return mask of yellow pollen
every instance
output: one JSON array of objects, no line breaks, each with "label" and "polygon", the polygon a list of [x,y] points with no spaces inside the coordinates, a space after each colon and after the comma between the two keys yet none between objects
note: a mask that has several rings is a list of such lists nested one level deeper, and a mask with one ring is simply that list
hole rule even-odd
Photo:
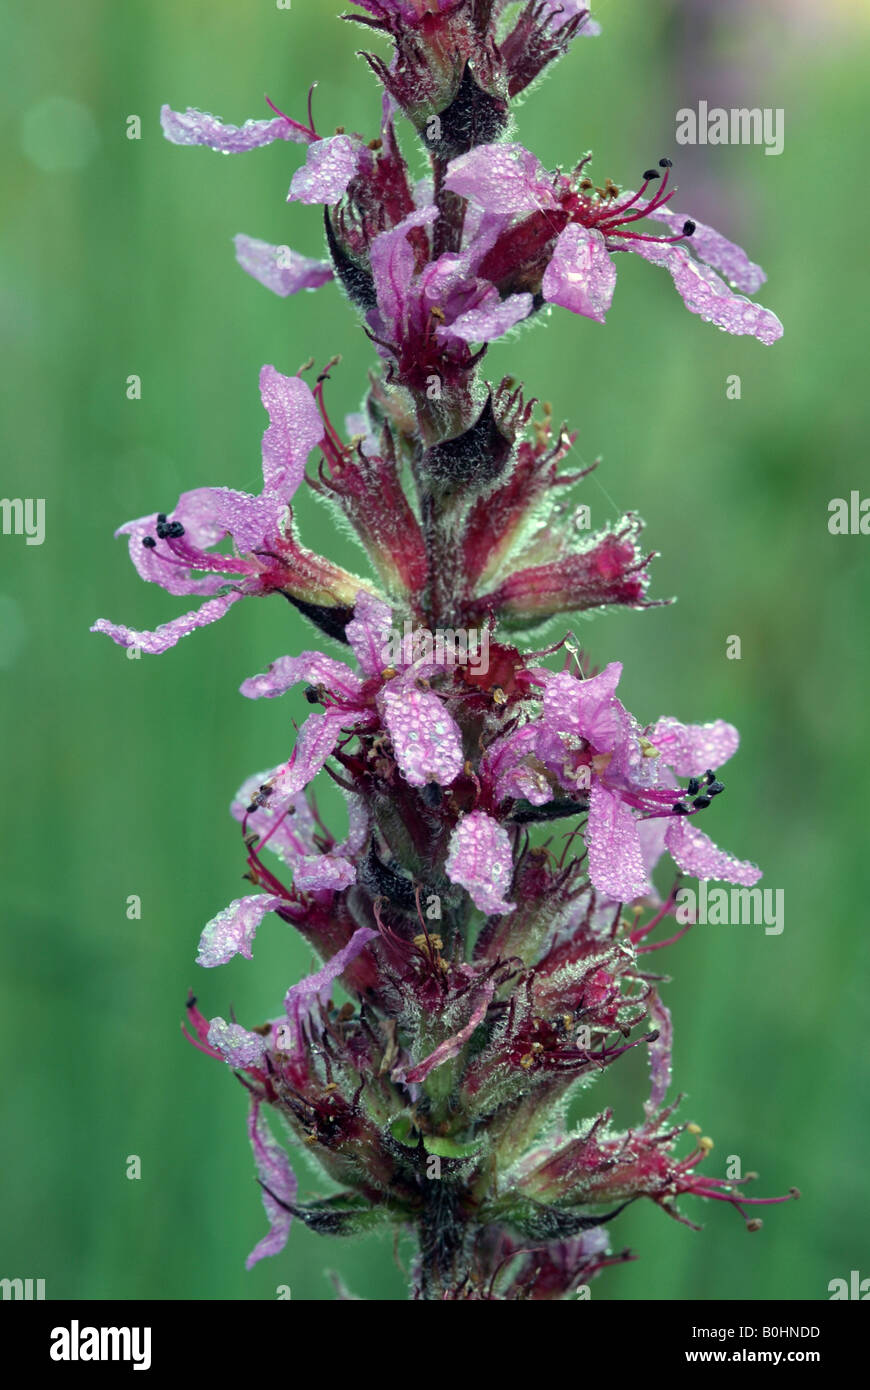
[{"label": "yellow pollen", "polygon": [[644,736],[640,736],[639,740],[642,752],[642,756],[648,758],[657,758],[661,756],[661,751],[656,747]]},{"label": "yellow pollen", "polygon": [[698,1147],[705,1153],[710,1152],[714,1147],[714,1141],[708,1136],[702,1136],[698,1141]]},{"label": "yellow pollen", "polygon": [[413,944],[423,951],[430,949],[437,952],[443,948],[443,940],[437,935],[431,935],[427,938],[425,934],[418,934],[413,940]]}]

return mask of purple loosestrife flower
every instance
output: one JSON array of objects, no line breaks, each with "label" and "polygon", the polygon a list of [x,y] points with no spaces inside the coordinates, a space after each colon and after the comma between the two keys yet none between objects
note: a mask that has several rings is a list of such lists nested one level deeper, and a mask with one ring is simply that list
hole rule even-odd
[{"label": "purple loosestrife flower", "polygon": [[[731,334],[751,334],[768,345],[783,335],[777,316],[728,287],[754,294],[767,277],[739,248],[716,231],[671,210],[668,205],[675,192],[668,189],[671,162],[667,159],[646,172],[639,192],[622,192],[609,180],[599,189],[584,172],[589,157],[582,159],[571,176],[548,173],[533,154],[516,144],[482,145],[453,161],[444,180],[447,188],[472,202],[482,213],[502,219],[502,228],[479,271],[498,285],[502,294],[515,287],[532,288],[542,299],[604,323],[616,283],[615,253],[631,252],[668,269],[687,308]],[[665,223],[670,235],[661,237],[643,226],[645,218]],[[661,179],[656,195],[647,199],[646,192]]]},{"label": "purple loosestrife flower", "polygon": [[564,1213],[583,1209],[590,1202],[629,1202],[642,1195],[650,1198],[676,1219],[692,1225],[678,1210],[675,1199],[687,1194],[730,1203],[743,1217],[750,1231],[759,1229],[763,1222],[746,1214],[744,1207],[779,1203],[800,1195],[794,1189],[786,1196],[774,1198],[748,1198],[741,1189],[749,1179],[721,1179],[694,1171],[714,1147],[712,1140],[702,1136],[687,1155],[678,1160],[671,1151],[683,1131],[698,1135],[701,1128],[693,1124],[670,1127],[666,1123],[676,1105],[663,1106],[671,1075],[671,1014],[654,994],[649,999],[649,1015],[659,1026],[649,1048],[651,1087],[644,1123],[636,1130],[615,1134],[610,1127],[611,1111],[599,1115],[583,1133],[554,1140],[529,1154],[517,1171],[517,1187],[534,1205],[556,1203]]},{"label": "purple loosestrife flower", "polygon": [[[414,206],[406,168],[393,130],[393,102],[384,96],[380,139],[367,145],[361,136],[340,132],[332,136],[319,136],[314,128],[310,97],[307,127],[280,113],[269,121],[248,121],[241,127],[226,125],[208,114],[191,109],[181,114],[164,105],[160,116],[165,136],[173,143],[184,145],[201,144],[224,153],[243,152],[280,140],[308,145],[307,161],[292,177],[286,201],[335,206],[334,215],[349,243],[343,249],[327,213],[327,227],[333,259],[339,260],[339,274],[347,286],[355,271],[354,258],[383,227],[385,218],[391,226],[408,214]],[[320,287],[333,278],[333,263],[304,257],[287,246],[277,246],[239,233],[234,240],[237,262],[258,281],[282,297]]]},{"label": "purple loosestrife flower", "polygon": [[[151,514],[122,525],[117,534],[128,535],[131,558],[141,577],[176,595],[209,595],[205,605],[146,633],[100,619],[91,630],[107,634],[120,645],[160,654],[192,631],[220,619],[239,598],[281,592],[304,609],[335,609],[354,597],[361,582],[334,564],[303,549],[293,533],[290,503],[302,481],[307,457],[323,436],[323,426],[312,391],[297,377],[285,377],[268,365],[260,373],[260,393],[271,420],[262,443],[263,491],[255,496],[225,488],[200,488],[182,495],[172,513]],[[236,550],[230,555],[213,548],[229,536]]]},{"label": "purple loosestrife flower", "polygon": [[248,1072],[257,1085],[252,1089],[249,1130],[264,1206],[270,1221],[270,1232],[254,1247],[245,1264],[249,1269],[262,1258],[280,1253],[288,1239],[298,1185],[285,1151],[273,1138],[261,1110],[262,1101],[273,1097],[274,1068],[268,1064],[270,1046],[281,1058],[282,1075],[288,1080],[307,1075],[306,1047],[315,1009],[327,1006],[333,985],[376,933],[360,928],[346,945],[325,966],[290,989],[285,999],[285,1015],[271,1024],[265,1034],[249,1032],[218,1017],[208,1023],[196,1008],[193,998],[187,1006],[193,1033],[185,1036],[202,1050]]},{"label": "purple loosestrife flower", "polygon": [[[709,766],[720,766],[738,747],[737,729],[721,720],[705,726],[688,726],[667,718],[644,731],[614,695],[623,667],[613,662],[598,675],[582,681],[569,671],[558,675],[542,670],[536,674],[544,686],[540,717],[490,745],[483,764],[496,806],[509,797],[521,797],[540,807],[560,794],[579,795],[588,807],[587,841],[590,879],[597,891],[618,901],[628,901],[650,894],[651,886],[640,833],[641,824],[660,821],[663,829],[652,826],[659,855],[667,849],[684,872],[751,886],[761,877],[758,868],[725,855],[691,821],[724,789]],[[685,795],[674,774],[690,777],[690,792]],[[647,835],[647,853],[653,848]]]},{"label": "purple loosestrife flower", "polygon": [[[783,331],[776,316],[745,298],[763,284],[763,272],[719,233],[673,211],[669,160],[646,172],[637,193],[592,185],[583,159],[570,175],[552,172],[519,144],[505,142],[513,101],[594,24],[579,0],[363,0],[353,18],[394,42],[392,58],[364,55],[383,86],[379,138],[317,129],[281,114],[233,127],[199,111],[161,113],[168,140],[236,153],[281,141],[306,146],[306,161],[290,175],[288,203],[322,207],[326,261],[238,234],[235,256],[249,274],[282,298],[337,280],[373,345],[377,368],[343,434],[331,421],[324,398],[336,358],[309,384],[263,367],[263,490],[255,496],[220,487],[184,492],[173,512],[152,514],[121,527],[141,578],[204,604],[149,634],[101,620],[94,626],[121,644],[159,653],[245,597],[281,593],[348,658],[315,648],[282,656],[240,688],[248,699],[277,699],[301,685],[312,710],[266,771],[247,778],[232,800],[249,888],[203,927],[197,962],[210,970],[252,952],[257,930],[297,932],[323,964],[285,992],[282,1014],[250,1028],[188,1000],[188,1040],[235,1071],[250,1093],[249,1132],[269,1226],[247,1263],[282,1251],[294,1218],[324,1236],[388,1227],[416,1238],[412,1297],[436,1300],[561,1300],[630,1253],[609,1249],[610,1221],[641,1196],[685,1221],[677,1201],[694,1196],[747,1209],[740,1182],[698,1172],[713,1143],[702,1135],[679,1157],[680,1136],[700,1129],[671,1121],[671,1020],[645,956],[675,943],[690,926],[671,931],[681,873],[752,886],[761,871],[720,849],[698,826],[725,789],[717,772],[739,746],[732,724],[640,723],[617,698],[620,662],[598,671],[564,639],[534,652],[529,634],[567,612],[648,607],[649,562],[634,512],[591,534],[572,496],[590,469],[562,470],[576,438],[514,380],[483,377],[487,349],[551,302],[605,323],[621,251],[666,267],[689,309],[726,330],[772,343]],[[564,1117],[577,1091],[638,1046],[648,1050],[652,1085],[638,1125],[618,1132],[606,1110],[567,1129]],[[349,526],[372,571],[369,579],[301,546],[291,508],[304,483]],[[302,1195],[288,1153],[268,1129],[267,1107],[324,1175]],[[334,835],[318,809],[317,786],[329,777],[346,796],[347,833]],[[395,124],[407,116],[430,162],[430,176],[413,185]]]},{"label": "purple loosestrife flower", "polygon": [[408,234],[433,224],[440,216],[437,206],[429,205],[413,212],[390,230],[380,234],[371,245],[370,256],[376,303],[367,321],[373,338],[396,363],[398,380],[423,390],[431,377],[450,379],[456,372],[467,371],[473,359],[467,345],[488,342],[500,337],[531,313],[532,299],[526,292],[501,298],[492,283],[476,275],[476,268],[486,249],[486,241],[475,237],[463,253],[443,253],[435,261],[426,259],[419,270],[420,237],[416,238],[417,252]]}]

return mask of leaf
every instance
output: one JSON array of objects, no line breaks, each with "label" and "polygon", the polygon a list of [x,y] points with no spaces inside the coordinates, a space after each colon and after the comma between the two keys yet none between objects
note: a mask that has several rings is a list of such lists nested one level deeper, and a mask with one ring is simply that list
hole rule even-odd
[{"label": "leaf", "polygon": [[525,1236],[537,1240],[563,1240],[608,1222],[621,1213],[634,1198],[622,1203],[612,1211],[599,1215],[582,1215],[576,1210],[565,1209],[521,1197],[521,1199],[501,1205],[496,1219],[515,1228]]},{"label": "leaf", "polygon": [[385,1223],[408,1219],[408,1213],[390,1203],[374,1204],[351,1192],[345,1192],[302,1206],[292,1206],[292,1213],[312,1230],[320,1234],[346,1236],[369,1231]]}]

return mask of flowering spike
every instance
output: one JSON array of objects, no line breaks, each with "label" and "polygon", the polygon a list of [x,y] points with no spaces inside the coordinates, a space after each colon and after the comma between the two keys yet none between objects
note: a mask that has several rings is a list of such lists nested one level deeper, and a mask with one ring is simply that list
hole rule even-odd
[{"label": "flowering spike", "polygon": [[[305,145],[305,162],[289,176],[289,217],[321,205],[326,260],[238,234],[235,259],[250,276],[283,299],[336,279],[377,356],[358,409],[341,428],[329,415],[327,386],[338,357],[312,379],[263,366],[262,488],[256,495],[224,487],[198,488],[121,527],[139,577],[199,606],[148,633],[101,620],[94,627],[121,644],[159,653],[248,597],[279,594],[342,651],[293,651],[241,685],[247,699],[307,701],[311,711],[265,771],[244,780],[229,808],[239,828],[240,867],[252,891],[219,912],[202,930],[197,963],[209,969],[252,953],[253,938],[268,913],[299,934],[322,964],[286,990],[281,1016],[250,1028],[188,1002],[186,1038],[207,1056],[233,1068],[250,1094],[249,1132],[269,1227],[246,1264],[283,1250],[294,1216],[319,1234],[351,1234],[386,1225],[417,1240],[412,1297],[436,1300],[561,1300],[631,1252],[610,1253],[610,1225],[640,1197],[692,1226],[677,1203],[697,1196],[733,1206],[754,1232],[762,1223],[745,1209],[789,1199],[744,1197],[740,1180],[706,1175],[713,1140],[671,1117],[672,1018],[644,956],[673,946],[691,926],[677,912],[681,872],[752,888],[761,870],[717,847],[695,821],[713,826],[725,784],[717,775],[740,741],[731,723],[640,722],[618,698],[622,663],[596,668],[569,634],[534,652],[522,634],[572,611],[648,607],[649,565],[634,512],[595,532],[572,491],[591,468],[560,471],[576,437],[514,379],[484,380],[489,347],[554,304],[603,326],[613,301],[620,255],[633,254],[668,270],[688,310],[729,332],[773,343],[783,331],[776,315],[750,300],[766,277],[740,248],[706,224],[674,210],[673,160],[652,162],[635,192],[591,177],[589,153],[555,171],[511,137],[512,105],[580,37],[599,32],[583,0],[362,0],[351,17],[394,45],[392,58],[363,55],[385,91],[368,134],[316,131],[309,98],[306,122],[281,113],[235,126],[193,109],[160,113],[169,141],[237,153],[280,141]],[[634,1127],[618,1131],[608,1110],[565,1125],[584,1087],[638,1046],[649,1053],[649,1093]],[[304,547],[291,506],[304,483],[337,513],[366,553],[363,577]],[[332,1192],[299,1200],[297,1178],[265,1119],[270,1106]],[[345,794],[347,828],[332,828],[318,808],[316,780],[330,778]],[[407,118],[430,168],[415,187],[394,125]],[[668,897],[660,899],[654,880],[667,856]]]}]

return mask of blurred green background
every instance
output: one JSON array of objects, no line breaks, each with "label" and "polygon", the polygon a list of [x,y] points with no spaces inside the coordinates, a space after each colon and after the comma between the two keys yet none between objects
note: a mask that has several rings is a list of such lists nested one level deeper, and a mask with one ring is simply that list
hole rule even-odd
[{"label": "blurred green background", "polygon": [[[319,211],[283,202],[302,151],[284,143],[240,157],[169,146],[157,123],[160,103],[199,106],[234,121],[267,113],[262,94],[297,116],[315,78],[317,124],[376,133],[379,100],[366,66],[353,56],[364,33],[338,21],[328,0],[271,0],[53,3],[2,5],[4,208],[2,233],[3,495],[46,498],[45,544],[0,536],[0,689],[3,705],[2,1200],[0,1276],[46,1278],[48,1298],[261,1299],[289,1283],[295,1299],[331,1299],[330,1268],[364,1298],[403,1299],[407,1285],[386,1239],[334,1244],[295,1228],[286,1253],[245,1274],[243,1258],[266,1229],[245,1131],[245,1097],[230,1073],[184,1044],[177,1028],[191,984],[207,1013],[262,1020],[311,961],[289,930],[267,919],[253,957],[207,975],[193,963],[201,925],[243,889],[240,837],[225,808],[244,776],[284,759],[302,698],[249,705],[237,685],[278,654],[314,644],[302,621],[279,601],[247,604],[163,657],[135,660],[87,628],[98,615],[146,628],[181,611],[181,602],[138,580],[113,529],[126,518],[173,505],[180,490],[211,483],[258,490],[263,416],[256,377],[264,361],[286,372],[342,352],[329,397],[334,417],[358,406],[371,350],[335,287],[281,302],[236,268],[230,237],[239,231],[322,255]],[[717,1146],[710,1165],[737,1154],[766,1194],[801,1187],[801,1203],[767,1210],[764,1231],[751,1237],[728,1207],[683,1203],[706,1228],[698,1235],[638,1202],[612,1231],[641,1258],[596,1282],[593,1298],[826,1298],[829,1279],[870,1270],[867,1224],[867,823],[868,537],[828,534],[828,500],[870,487],[867,465],[866,78],[870,27],[863,3],[602,3],[603,38],[581,42],[520,110],[520,135],[551,167],[593,147],[595,176],[629,184],[664,152],[678,158],[679,210],[715,221],[770,272],[761,299],[782,316],[787,336],[773,348],[720,334],[684,311],[667,275],[633,257],[623,264],[607,328],[564,314],[491,350],[491,375],[510,370],[579,430],[578,455],[605,461],[581,494],[598,526],[629,506],[646,518],[657,596],[679,594],[677,605],[575,624],[594,661],[624,660],[624,699],[640,717],[728,718],[743,732],[713,833],[721,845],[763,864],[766,886],[785,889],[786,929],[778,938],[750,926],[700,927],[655,964],[674,973],[675,1083]],[[785,153],[767,158],[760,147],[674,149],[674,111],[697,100],[785,109]],[[587,1094],[589,1110],[609,1101],[625,1125],[639,1118],[646,1071],[639,1055]],[[299,511],[309,545],[348,546],[309,497]],[[742,399],[725,399],[728,375],[741,376]],[[742,660],[725,659],[728,636],[741,636]],[[141,116],[142,140],[126,139],[127,116]],[[125,381],[141,376],[142,400],[126,400]],[[127,1180],[126,1157],[141,1157],[142,1180]],[[130,894],[142,897],[141,921],[125,916]]]}]

